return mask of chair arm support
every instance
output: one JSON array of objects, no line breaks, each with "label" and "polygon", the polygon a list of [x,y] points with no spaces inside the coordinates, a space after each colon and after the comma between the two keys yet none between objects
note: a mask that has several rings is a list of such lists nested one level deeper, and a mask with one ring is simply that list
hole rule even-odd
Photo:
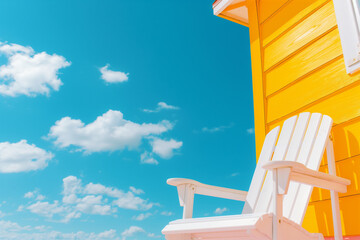
[{"label": "chair arm support", "polygon": [[247,195],[246,191],[237,190],[228,188],[220,187],[204,184],[194,180],[181,178],[172,178],[167,180],[167,184],[178,187],[182,185],[191,185],[194,189],[194,193],[197,194],[216,197],[229,199],[241,201],[245,201]]},{"label": "chair arm support", "polygon": [[[286,193],[280,192],[280,194],[286,194],[287,187],[289,181],[294,181],[302,183],[313,186],[344,193],[347,191],[347,186],[350,185],[351,181],[347,179],[317,171],[309,169],[304,165],[300,163],[291,161],[273,161],[267,163],[263,165],[263,169],[264,168],[271,171],[278,170],[279,178],[280,181],[283,181],[283,188]],[[281,184],[281,182],[278,183]]]},{"label": "chair arm support", "polygon": [[191,218],[194,198],[194,194],[198,194],[203,195],[216,197],[241,201],[245,201],[247,195],[247,191],[243,191],[226,188],[214,186],[203,184],[197,181],[189,179],[177,178],[172,178],[167,180],[167,184],[177,187],[179,197],[180,205],[184,207],[184,211],[183,218]]}]

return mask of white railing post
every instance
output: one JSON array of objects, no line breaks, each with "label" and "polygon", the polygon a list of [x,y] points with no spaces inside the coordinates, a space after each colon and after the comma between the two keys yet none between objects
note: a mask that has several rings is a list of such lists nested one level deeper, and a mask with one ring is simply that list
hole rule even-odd
[{"label": "white railing post", "polygon": [[[332,214],[333,218],[334,232],[334,239],[337,240],[343,240],[342,230],[341,225],[339,202],[338,192],[331,190],[330,192],[331,196]],[[329,174],[337,176],[336,175],[336,170],[334,152],[333,148],[333,144],[331,136],[330,136],[327,142],[326,149],[328,165]]]}]

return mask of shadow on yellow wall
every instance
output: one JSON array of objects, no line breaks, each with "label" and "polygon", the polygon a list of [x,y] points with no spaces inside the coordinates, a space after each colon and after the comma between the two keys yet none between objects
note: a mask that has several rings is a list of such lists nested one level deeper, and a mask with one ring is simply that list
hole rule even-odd
[{"label": "shadow on yellow wall", "polygon": [[[356,136],[360,136],[360,126],[356,127],[359,123],[349,122],[345,124],[335,126],[333,131],[336,162],[337,175],[344,178],[351,180],[351,184],[348,188],[347,193],[339,194],[340,198],[341,217],[343,230],[343,235],[357,235],[360,228],[360,196],[359,192],[360,178],[360,144]],[[310,232],[320,232],[327,236],[333,236],[333,225],[331,209],[330,192],[327,190],[323,190],[315,187],[308,208],[303,226]],[[328,172],[328,168],[326,158],[325,156],[319,171]]]}]

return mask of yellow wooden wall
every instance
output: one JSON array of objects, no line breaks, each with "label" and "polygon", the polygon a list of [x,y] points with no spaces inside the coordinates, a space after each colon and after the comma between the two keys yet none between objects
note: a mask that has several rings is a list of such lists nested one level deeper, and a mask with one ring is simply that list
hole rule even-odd
[{"label": "yellow wooden wall", "polygon": [[[360,235],[360,88],[360,74],[350,76],[346,73],[340,40],[332,0],[248,0],[253,73],[255,117],[255,123],[257,150],[261,149],[265,133],[273,128],[289,117],[304,111],[319,112],[331,116],[334,121],[333,133],[335,153],[338,175],[350,179],[352,183],[346,194],[340,194],[340,204],[344,235]],[[304,227],[313,232],[321,232],[327,236],[333,235],[330,201],[329,193],[315,188],[304,222]],[[321,171],[327,171],[326,159],[321,166]]]}]

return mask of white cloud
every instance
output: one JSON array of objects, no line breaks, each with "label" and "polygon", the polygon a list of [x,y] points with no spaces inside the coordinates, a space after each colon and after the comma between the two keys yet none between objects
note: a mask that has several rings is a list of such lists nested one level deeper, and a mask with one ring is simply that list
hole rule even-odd
[{"label": "white cloud", "polygon": [[176,149],[178,149],[183,146],[183,142],[172,139],[168,141],[156,138],[155,137],[151,143],[152,147],[152,151],[158,155],[162,158],[168,159],[172,157],[174,153],[172,152]]},{"label": "white cloud", "polygon": [[123,196],[114,201],[113,203],[117,206],[121,208],[136,210],[147,210],[153,207],[154,204],[152,203],[148,203],[148,201],[136,196],[131,192],[126,192],[128,193],[124,193]]},{"label": "white cloud", "polygon": [[246,132],[249,134],[254,134],[254,128],[248,128],[250,129],[246,129]]},{"label": "white cloud", "polygon": [[142,189],[138,189],[132,186],[130,186],[129,189],[134,193],[138,195],[143,194],[144,194],[144,191]]},{"label": "white cloud", "polygon": [[28,230],[32,228],[29,226],[21,226],[17,223],[9,221],[1,220],[0,221],[0,234],[1,232],[1,231],[5,230],[13,232],[17,232],[25,230]]},{"label": "white cloud", "polygon": [[0,172],[5,173],[27,172],[28,171],[43,169],[48,165],[48,161],[53,158],[53,154],[35,146],[34,144],[28,144],[26,140],[22,140],[16,143],[2,142],[0,144]]},{"label": "white cloud", "polygon": [[99,215],[108,215],[112,213],[112,210],[110,205],[104,205],[102,199],[103,197],[100,195],[96,196],[92,195],[88,195],[81,199],[79,201],[76,206],[76,210],[77,210],[84,213]]},{"label": "white cloud", "polygon": [[71,233],[65,233],[58,231],[50,230],[50,227],[42,226],[37,226],[33,227],[28,225],[29,226],[20,226],[18,223],[9,221],[0,220],[0,239],[26,240],[56,240],[60,239],[73,240],[106,240],[110,239],[115,240],[120,240],[120,239],[115,229],[111,229],[103,232],[97,233],[92,232],[88,233],[82,231]]},{"label": "white cloud", "polygon": [[58,91],[62,83],[58,76],[59,69],[70,66],[70,62],[66,61],[64,57],[54,54],[50,55],[45,52],[35,54],[34,50],[30,47],[26,47],[16,44],[8,44],[0,42],[0,53],[4,54],[8,59],[7,65],[0,66],[0,94],[14,97],[20,95],[35,96],[39,94],[45,95],[49,95],[51,89]]},{"label": "white cloud", "polygon": [[174,126],[168,121],[164,120],[156,124],[148,123],[144,123],[140,124],[132,122],[123,118],[123,114],[119,111],[110,110],[98,118],[93,122],[86,125],[80,120],[65,117],[60,120],[56,121],[55,125],[51,127],[49,135],[50,137],[55,138],[55,144],[63,148],[67,147],[71,145],[78,147],[79,149],[88,153],[95,152],[108,151],[123,150],[124,148],[133,149],[139,146],[143,138],[154,135],[158,135],[169,130]]},{"label": "white cloud", "polygon": [[118,71],[113,71],[108,69],[110,65],[108,63],[107,65],[101,68],[100,67],[101,77],[102,79],[109,83],[115,83],[128,81],[128,77],[129,73],[126,73]]},{"label": "white cloud", "polygon": [[74,176],[68,176],[63,179],[63,197],[61,202],[55,200],[53,203],[37,200],[38,192],[29,192],[25,194],[25,197],[31,199],[28,206],[19,206],[18,210],[21,211],[25,208],[31,212],[48,218],[49,220],[63,222],[68,222],[72,219],[78,218],[82,216],[82,214],[103,215],[110,215],[116,212],[120,208],[134,210],[147,210],[153,207],[155,204],[135,195],[144,194],[143,190],[130,186],[128,192],[112,187],[107,187],[101,184],[90,183],[84,186],[83,187],[81,179]]},{"label": "white cloud", "polygon": [[90,183],[86,185],[84,191],[85,194],[97,194],[106,195],[111,197],[118,198],[122,196],[123,195],[123,191],[114,188],[108,187],[103,186],[105,185],[99,184]]},{"label": "white cloud", "polygon": [[233,127],[234,124],[231,124],[227,125],[221,126],[209,128],[208,127],[204,127],[202,128],[202,132],[213,133],[223,131],[226,129]]},{"label": "white cloud", "polygon": [[168,216],[170,216],[174,214],[173,212],[165,211],[161,212],[161,215]]},{"label": "white cloud", "polygon": [[151,216],[153,215],[150,213],[142,213],[138,215],[133,217],[133,219],[138,221],[142,221]]},{"label": "white cloud", "polygon": [[34,54],[34,50],[30,47],[28,46],[26,47],[21,45],[15,44],[8,44],[1,42],[0,43],[0,53],[2,53],[8,56],[14,55],[14,54],[18,53],[22,53],[27,55],[31,55]]},{"label": "white cloud", "polygon": [[143,109],[144,112],[151,113],[159,112],[163,110],[178,110],[179,108],[179,107],[167,104],[168,103],[163,102],[159,102],[157,105],[156,109],[153,110],[149,109]]},{"label": "white cloud", "polygon": [[34,196],[34,192],[28,192],[24,194],[24,198],[34,198],[35,194]]},{"label": "white cloud", "polygon": [[145,233],[145,230],[140,227],[136,226],[132,226],[128,229],[124,230],[121,234],[122,235],[122,239],[125,240],[129,237],[134,236],[136,234],[141,233]]},{"label": "white cloud", "polygon": [[46,196],[44,196],[40,194],[39,194],[38,190],[33,190],[35,191],[25,193],[24,196],[24,198],[27,198],[32,199],[33,198],[40,201],[46,198],[44,197]]},{"label": "white cloud", "polygon": [[61,213],[65,211],[65,208],[62,206],[60,206],[58,201],[54,201],[54,203],[44,202],[39,201],[27,207],[28,210],[30,210],[30,212],[50,218],[55,214],[57,214]]},{"label": "white cloud", "polygon": [[140,158],[140,162],[143,164],[159,165],[158,164],[160,163],[155,159],[154,159],[152,155],[153,155],[153,154],[146,151],[145,152],[141,154]]},{"label": "white cloud", "polygon": [[213,212],[216,214],[220,215],[224,213],[225,211],[229,211],[228,210],[227,208],[218,208]]}]

